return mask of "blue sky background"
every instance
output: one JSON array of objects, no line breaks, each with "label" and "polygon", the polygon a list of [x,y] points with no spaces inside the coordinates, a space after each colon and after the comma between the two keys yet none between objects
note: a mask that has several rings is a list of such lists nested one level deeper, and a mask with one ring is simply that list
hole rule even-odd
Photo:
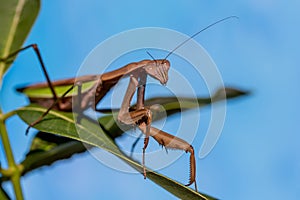
[{"label": "blue sky background", "polygon": [[[39,16],[25,44],[38,43],[52,78],[57,79],[74,76],[86,55],[100,42],[117,33],[130,29],[150,26],[169,28],[190,35],[207,25],[221,18],[235,14],[241,19],[218,25],[200,35],[196,39],[208,52],[218,66],[225,84],[252,91],[251,96],[228,102],[226,122],[220,139],[211,153],[204,159],[197,158],[198,184],[200,191],[222,199],[244,200],[251,199],[300,199],[300,171],[299,98],[300,71],[299,62],[299,18],[300,1],[258,0],[234,1],[174,1],[91,1],[54,0],[43,1]],[[88,154],[80,154],[68,161],[64,161],[31,173],[22,179],[23,188],[26,199],[131,199],[175,199],[175,197],[141,176],[124,173],[106,167]],[[45,80],[31,51],[22,54],[5,77],[0,96],[4,111],[8,111],[27,104],[27,100],[23,95],[15,93],[13,87]],[[25,124],[15,116],[7,122],[16,160],[21,161],[24,157],[24,152],[28,150],[31,136],[24,136]],[[188,180],[188,156],[184,155],[179,160],[160,172],[184,183]],[[192,144],[198,153],[203,137],[204,130],[209,122],[209,109],[205,109],[201,114],[201,123],[199,133]],[[165,130],[173,133],[172,124],[178,122],[174,116]],[[194,112],[189,112],[182,117],[191,117]],[[1,150],[1,163],[3,163],[3,154]],[[134,61],[129,59],[125,64]],[[139,57],[136,61],[143,59]]]}]

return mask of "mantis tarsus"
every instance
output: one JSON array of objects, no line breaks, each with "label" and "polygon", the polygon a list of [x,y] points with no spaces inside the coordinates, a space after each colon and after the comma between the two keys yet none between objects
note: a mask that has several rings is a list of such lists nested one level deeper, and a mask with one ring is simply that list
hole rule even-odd
[{"label": "mantis tarsus", "polygon": [[[214,25],[230,18],[237,18],[234,16],[230,16],[213,23],[196,33],[186,40],[181,43],[163,59],[144,60],[128,64],[116,70],[99,75],[84,76],[77,78],[66,79],[52,82],[49,77],[40,52],[36,44],[29,45],[9,55],[0,61],[7,62],[21,51],[25,50],[29,48],[33,48],[37,56],[47,81],[46,83],[34,84],[18,90],[24,92],[27,90],[31,90],[45,88],[49,88],[53,97],[33,96],[29,96],[31,102],[36,103],[49,109],[43,115],[28,127],[29,128],[39,123],[50,110],[53,109],[69,112],[71,112],[74,107],[73,103],[76,102],[76,112],[80,113],[90,107],[97,111],[101,111],[101,109],[97,109],[96,106],[112,87],[115,86],[120,79],[126,76],[130,76],[130,81],[118,114],[118,121],[124,124],[138,126],[141,131],[145,134],[143,150],[143,157],[142,161],[144,178],[146,178],[145,161],[145,153],[149,140],[149,136],[153,137],[159,144],[167,148],[183,150],[190,153],[190,176],[188,186],[194,183],[197,192],[196,175],[196,163],[194,155],[194,151],[193,146],[181,139],[151,126],[152,118],[152,114],[150,109],[144,106],[144,97],[146,84],[148,75],[159,81],[164,86],[168,80],[168,71],[170,67],[170,63],[167,59],[173,52],[203,31]],[[133,95],[137,91],[137,104],[134,110],[129,110],[130,105]],[[60,87],[65,88],[65,92],[60,96],[58,96],[56,90]],[[68,94],[76,86],[78,90],[77,94]],[[82,90],[84,84],[89,84],[88,89]]]}]

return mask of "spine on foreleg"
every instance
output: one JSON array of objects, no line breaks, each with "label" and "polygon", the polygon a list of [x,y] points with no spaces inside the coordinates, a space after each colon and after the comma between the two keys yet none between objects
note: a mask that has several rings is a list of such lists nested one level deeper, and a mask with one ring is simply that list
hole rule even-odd
[{"label": "spine on foreleg", "polygon": [[189,183],[185,186],[188,186],[192,184],[193,183],[195,183],[195,187],[197,192],[197,187],[195,178],[196,176],[196,163],[194,154],[194,150],[192,146],[190,145],[189,149],[185,152],[190,152],[190,178]]},{"label": "spine on foreleg", "polygon": [[[197,187],[195,178],[196,176],[196,163],[194,155],[194,150],[192,146],[190,144],[183,140],[158,129],[151,127],[150,130],[150,135],[160,144],[167,148],[183,150],[190,153],[190,176],[189,183],[185,186],[188,186],[195,182],[195,189],[197,192]],[[145,135],[146,133],[146,128],[145,124],[141,124],[139,127],[142,131]]]}]

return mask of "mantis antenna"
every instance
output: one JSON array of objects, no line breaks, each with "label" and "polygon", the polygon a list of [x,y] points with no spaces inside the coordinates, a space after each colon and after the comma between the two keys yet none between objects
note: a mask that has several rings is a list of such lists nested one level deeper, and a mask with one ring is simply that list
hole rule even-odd
[{"label": "mantis antenna", "polygon": [[[237,16],[230,16],[225,18],[224,18],[217,21],[209,25],[196,33],[184,41],[180,44],[167,54],[167,56],[163,59],[165,60],[174,52],[179,48],[189,41],[190,40],[195,37],[202,32],[217,24],[232,18],[239,19]],[[147,53],[149,54],[148,51]],[[152,57],[151,54],[150,56]]]},{"label": "mantis antenna", "polygon": [[146,51],[146,52],[153,60],[157,60],[149,53],[151,52]]}]

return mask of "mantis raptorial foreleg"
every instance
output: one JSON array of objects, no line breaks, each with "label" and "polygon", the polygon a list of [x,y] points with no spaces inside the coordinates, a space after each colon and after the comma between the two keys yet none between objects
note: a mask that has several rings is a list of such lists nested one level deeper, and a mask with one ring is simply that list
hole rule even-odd
[{"label": "mantis raptorial foreleg", "polygon": [[[158,129],[151,127],[152,117],[151,111],[144,107],[144,97],[146,76],[144,75],[140,76],[139,82],[137,76],[131,75],[130,80],[118,117],[118,120],[124,124],[133,125],[137,125],[140,129],[145,135],[143,151],[143,162],[142,160],[144,176],[146,179],[145,158],[145,151],[147,147],[149,140],[149,136],[151,136],[160,144],[166,148],[183,150],[190,153],[190,179],[187,185],[188,186],[195,182],[195,188],[197,191],[196,179],[195,181],[196,173],[196,164],[194,154],[194,149],[190,144],[183,140]],[[137,87],[140,89],[138,89],[137,106],[135,111],[129,111],[130,103],[135,92]]]},{"label": "mantis raptorial foreleg", "polygon": [[[197,192],[197,186],[195,178],[196,176],[196,163],[194,154],[194,150],[192,146],[193,145],[191,145],[185,141],[175,136],[169,134],[161,130],[157,129],[153,127],[150,127],[150,136],[152,136],[159,144],[163,146],[167,149],[176,149],[183,150],[187,153],[188,151],[190,154],[190,176],[189,183],[185,186],[188,186],[195,182],[195,189]],[[139,125],[140,130],[144,133],[146,134],[146,128],[147,130],[145,123],[143,123]]]},{"label": "mantis raptorial foreleg", "polygon": [[[139,85],[139,81],[138,81],[136,76],[132,75],[131,75],[129,84],[122,103],[121,108],[118,115],[118,120],[123,123],[125,124],[132,125],[138,125],[142,123],[146,123],[146,126],[144,134],[146,135],[144,141],[143,153],[143,157],[142,162],[144,170],[144,178],[146,178],[145,159],[145,151],[148,145],[150,133],[150,129],[152,120],[152,114],[150,110],[151,109],[144,108],[143,104],[144,92],[144,85],[142,85],[142,89],[139,88],[138,95],[138,104],[137,108],[139,109],[133,111],[129,111],[131,101],[133,96],[136,91],[136,89]],[[145,75],[142,81],[144,82],[146,80],[146,76]]]},{"label": "mantis raptorial foreleg", "polygon": [[[132,76],[130,78],[130,82],[129,84],[122,103],[121,108],[118,115],[118,120],[123,123],[129,125],[134,125],[139,124],[144,121],[147,125],[147,127],[149,127],[151,123],[152,119],[152,115],[150,109],[144,108],[137,109],[133,111],[129,111],[130,105],[130,103],[138,85],[138,81],[136,77]],[[148,134],[147,134],[145,135],[150,135]]]}]

